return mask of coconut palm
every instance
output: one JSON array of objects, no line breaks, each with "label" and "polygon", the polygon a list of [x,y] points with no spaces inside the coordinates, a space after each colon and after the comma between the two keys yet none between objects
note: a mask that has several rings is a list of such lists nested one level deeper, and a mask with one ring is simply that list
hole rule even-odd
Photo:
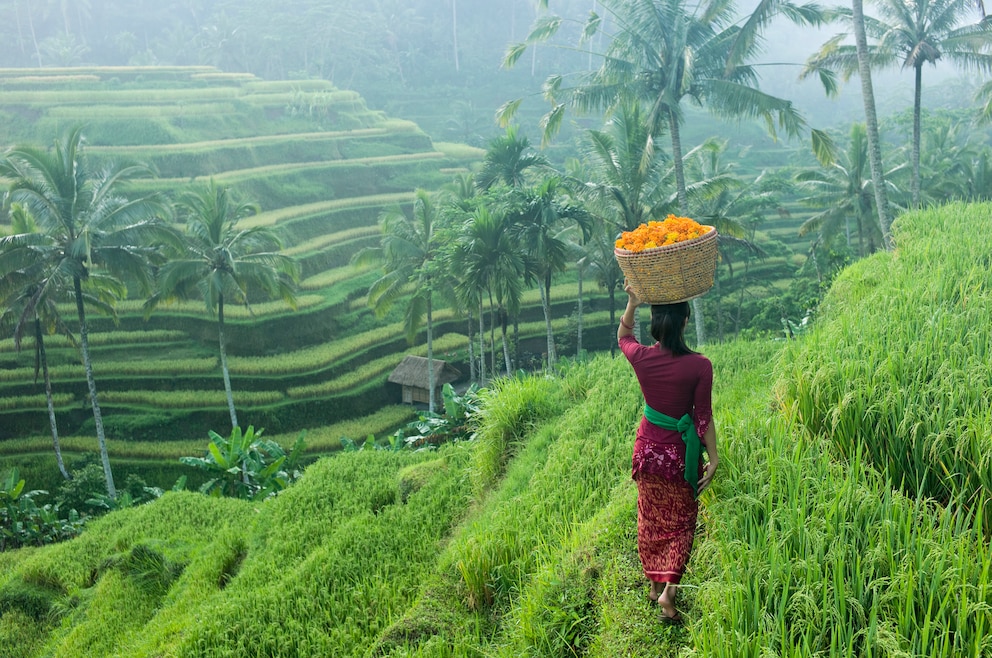
[{"label": "coconut palm", "polygon": [[[546,94],[555,106],[542,120],[547,140],[559,130],[567,107],[583,111],[604,110],[608,113],[630,101],[642,103],[648,110],[647,123],[653,135],[667,128],[670,137],[679,213],[689,215],[681,135],[686,101],[703,106],[718,116],[737,118],[761,118],[773,133],[776,125],[791,137],[806,131],[806,123],[791,102],[757,90],[758,75],[749,63],[759,52],[761,32],[779,13],[800,24],[817,24],[823,19],[816,5],[797,5],[781,0],[761,0],[742,24],[734,24],[733,5],[722,0],[711,0],[693,5],[681,0],[608,0],[602,4],[619,31],[612,35],[600,69],[581,76],[576,84],[566,87],[562,76],[553,76],[545,82]],[[552,18],[540,21],[527,41],[534,44],[556,34],[561,21]],[[820,131],[812,131],[814,149],[822,160],[830,157],[829,139]],[[602,18],[593,15],[582,34],[587,38],[598,31]],[[511,66],[527,47],[526,43],[512,48],[504,62]],[[499,115],[505,122],[520,103],[515,101],[504,105]],[[702,316],[696,303],[697,340],[703,343]]]},{"label": "coconut palm", "polygon": [[865,113],[869,160],[878,215],[884,243],[887,249],[892,246],[890,227],[892,222],[892,215],[888,200],[881,154],[881,145],[871,73],[870,54],[868,48],[862,0],[852,0],[852,17],[851,22],[855,40],[856,58],[862,90],[862,96]]},{"label": "coconut palm", "polygon": [[299,275],[299,268],[294,259],[280,252],[282,245],[278,235],[269,227],[238,228],[238,221],[257,213],[258,207],[254,204],[236,200],[228,189],[219,186],[212,180],[206,184],[184,192],[176,203],[177,214],[185,223],[185,236],[159,271],[157,292],[144,304],[148,313],[160,303],[198,296],[202,298],[210,315],[216,314],[221,365],[232,429],[239,427],[233,396],[227,360],[227,349],[224,329],[226,304],[232,302],[250,307],[252,300],[280,297],[295,309],[294,287]]},{"label": "coconut palm", "polygon": [[[913,131],[911,157],[911,202],[914,209],[921,204],[921,184],[920,167],[922,72],[925,65],[936,65],[938,61],[949,60],[962,68],[984,73],[992,71],[992,23],[983,17],[977,23],[961,25],[967,15],[976,10],[974,0],[877,0],[880,18],[863,17],[859,2],[866,40],[864,45],[868,68],[875,69],[900,64],[905,69],[912,69],[914,74]],[[833,92],[836,88],[827,71],[838,70],[845,81],[860,71],[857,47],[840,43],[848,35],[840,34],[828,41],[807,63],[803,76],[819,73],[827,83],[827,90]],[[842,10],[835,13],[837,17],[853,25],[855,8],[850,11]],[[873,44],[866,43],[869,36],[874,40]]]},{"label": "coconut palm", "polygon": [[18,204],[14,204],[11,210],[13,235],[0,239],[0,326],[11,326],[15,349],[20,351],[25,331],[33,331],[35,350],[35,378],[42,373],[54,450],[59,471],[66,480],[71,479],[62,459],[44,336],[58,331],[72,340],[72,335],[59,313],[56,302],[71,298],[71,280],[58,266],[58,261],[52,258],[55,252],[48,248],[50,241],[46,236],[39,234],[32,218]]},{"label": "coconut palm", "polygon": [[479,189],[485,191],[499,185],[510,187],[522,187],[526,181],[526,172],[532,168],[549,166],[546,158],[533,152],[527,138],[518,134],[517,126],[509,126],[505,135],[490,140],[482,166],[475,178],[475,182]]},{"label": "coconut palm", "polygon": [[142,165],[108,166],[98,170],[90,169],[82,151],[82,129],[77,127],[57,138],[51,151],[29,146],[19,146],[7,151],[0,165],[0,175],[10,180],[10,200],[23,204],[48,240],[44,248],[54,251],[53,259],[71,283],[79,324],[79,338],[108,494],[113,499],[116,495],[90,357],[86,321],[84,283],[100,278],[115,284],[106,288],[108,294],[124,293],[123,281],[149,292],[152,281],[150,265],[159,255],[158,245],[170,241],[174,234],[163,219],[169,211],[156,195],[129,199],[119,192],[122,184],[135,177],[150,175],[150,170]]},{"label": "coconut palm", "polygon": [[551,319],[550,290],[554,274],[565,270],[569,261],[569,248],[567,239],[562,234],[576,226],[580,228],[583,238],[588,237],[592,229],[592,218],[582,205],[567,199],[562,179],[558,176],[549,176],[533,189],[517,190],[512,194],[510,218],[513,236],[525,255],[530,266],[527,273],[539,286],[547,333],[548,367],[553,369],[556,359]]},{"label": "coconut palm", "polygon": [[410,214],[398,209],[384,213],[381,218],[382,237],[380,247],[366,248],[355,254],[353,263],[363,266],[373,262],[382,263],[383,275],[371,285],[368,294],[368,303],[380,317],[389,311],[397,300],[404,299],[406,304],[404,330],[408,343],[413,343],[426,316],[429,399],[429,412],[435,411],[435,379],[433,355],[433,306],[435,289],[439,286],[443,274],[438,267],[439,243],[436,234],[440,219],[439,212],[431,193],[418,188]]},{"label": "coconut palm", "polygon": [[629,231],[650,220],[663,218],[672,208],[665,171],[670,160],[665,152],[658,148],[653,135],[638,104],[624,104],[609,117],[605,130],[589,130],[586,156],[590,164],[586,173],[586,195],[601,211],[596,213],[610,223],[614,235],[622,231]]},{"label": "coconut palm", "polygon": [[[615,241],[613,232],[608,230],[606,222],[599,220],[594,225],[593,235],[585,243],[587,266],[597,284],[608,292],[609,299],[610,321],[611,326],[616,326],[616,293],[623,288],[624,276],[614,255]],[[617,346],[615,340],[611,339],[610,344],[611,355],[613,355]]]},{"label": "coconut palm", "polygon": [[[734,253],[741,252],[747,255],[749,264],[751,256],[763,257],[765,253],[754,241],[754,227],[764,221],[764,213],[778,205],[777,193],[787,185],[763,172],[752,180],[744,180],[736,174],[734,163],[723,160],[727,145],[726,141],[710,139],[694,151],[689,170],[694,182],[690,187],[693,215],[705,224],[715,226],[718,232],[718,248],[723,262],[733,277]],[[721,282],[718,271],[714,283],[718,339],[722,341],[724,336]],[[739,284],[742,292],[745,286],[743,281]]]},{"label": "coconut palm", "polygon": [[[450,251],[449,265],[461,275],[456,292],[464,299],[488,300],[490,312],[490,339],[492,350],[492,372],[494,376],[498,370],[495,355],[495,329],[497,312],[500,318],[503,341],[503,352],[506,371],[510,372],[511,366],[508,343],[506,337],[506,318],[518,313],[526,264],[523,256],[511,234],[511,226],[506,216],[490,211],[488,204],[479,206],[462,228],[461,233]],[[480,305],[480,339],[482,334],[482,314]],[[484,367],[480,377],[485,378]],[[482,350],[482,363],[486,361]]]}]

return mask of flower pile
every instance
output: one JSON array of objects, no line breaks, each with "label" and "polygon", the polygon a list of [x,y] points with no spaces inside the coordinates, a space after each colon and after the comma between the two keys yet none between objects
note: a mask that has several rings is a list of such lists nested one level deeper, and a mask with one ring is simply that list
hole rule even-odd
[{"label": "flower pile", "polygon": [[622,233],[615,246],[618,248],[633,252],[640,252],[647,249],[666,246],[700,237],[711,231],[711,227],[705,226],[687,217],[680,217],[670,214],[664,221],[651,221],[646,224],[642,224],[635,230]]}]

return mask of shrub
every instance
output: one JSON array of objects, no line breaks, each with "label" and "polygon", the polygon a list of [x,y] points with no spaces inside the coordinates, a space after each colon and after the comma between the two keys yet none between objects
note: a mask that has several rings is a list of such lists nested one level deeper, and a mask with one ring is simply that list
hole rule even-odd
[{"label": "shrub", "polygon": [[278,442],[260,439],[264,430],[260,429],[256,432],[250,424],[243,433],[239,426],[233,429],[230,437],[224,437],[211,430],[210,439],[205,457],[181,457],[180,462],[207,472],[214,476],[201,487],[201,492],[216,496],[227,496],[255,500],[267,498],[288,487],[301,473],[295,468],[303,450],[306,433],[302,431],[288,456]]}]

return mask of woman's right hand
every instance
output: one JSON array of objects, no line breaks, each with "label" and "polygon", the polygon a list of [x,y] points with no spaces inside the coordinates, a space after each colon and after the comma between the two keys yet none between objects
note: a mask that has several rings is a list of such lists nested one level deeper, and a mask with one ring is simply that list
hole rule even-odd
[{"label": "woman's right hand", "polygon": [[697,488],[698,494],[701,494],[711,483],[716,471],[717,465],[717,461],[710,461],[705,464],[703,477],[698,481]]}]

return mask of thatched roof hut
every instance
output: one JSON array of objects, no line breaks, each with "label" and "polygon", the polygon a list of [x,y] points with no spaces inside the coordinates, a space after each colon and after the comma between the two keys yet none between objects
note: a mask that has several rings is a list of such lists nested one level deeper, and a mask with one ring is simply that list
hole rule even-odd
[{"label": "thatched roof hut", "polygon": [[[429,402],[429,388],[428,359],[424,357],[408,355],[393,371],[389,376],[388,381],[402,386],[403,395],[402,399],[404,403]],[[433,359],[436,395],[440,395],[440,390],[443,385],[457,380],[461,377],[461,372],[443,360]]]}]

